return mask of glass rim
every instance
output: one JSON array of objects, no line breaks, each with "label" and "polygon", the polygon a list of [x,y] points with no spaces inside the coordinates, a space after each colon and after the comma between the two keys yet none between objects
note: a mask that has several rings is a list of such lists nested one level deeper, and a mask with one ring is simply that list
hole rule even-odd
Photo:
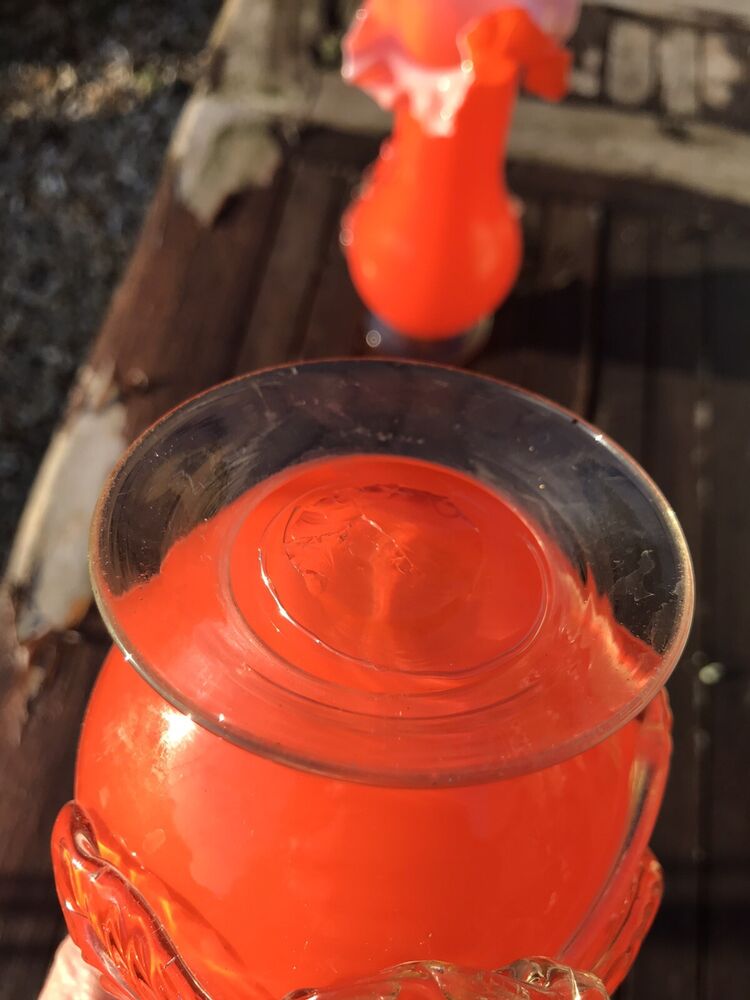
[{"label": "glass rim", "polygon": [[[572,411],[536,393],[489,375],[418,361],[373,358],[351,359],[344,358],[308,361],[272,366],[230,379],[195,396],[169,411],[133,442],[112,471],[96,505],[91,528],[90,565],[94,597],[108,631],[128,662],[154,690],[175,708],[221,738],[283,764],[326,775],[368,783],[413,786],[474,783],[509,777],[550,766],[594,746],[637,716],[664,685],[680,659],[689,636],[695,601],[695,578],[686,538],[673,509],[648,472],[608,435]],[[658,511],[679,570],[680,594],[676,595],[675,621],[668,643],[660,655],[659,667],[635,697],[580,733],[543,750],[536,749],[519,755],[512,761],[490,761],[484,766],[472,766],[439,775],[425,767],[379,769],[351,762],[323,760],[235,725],[229,725],[165,678],[138,650],[137,641],[121,627],[109,590],[103,580],[104,552],[108,538],[106,519],[125,469],[149,452],[150,444],[175,421],[238,387],[248,385],[268,375],[286,376],[338,368],[352,370],[352,366],[360,371],[379,368],[421,370],[428,374],[460,377],[490,385],[493,392],[509,397],[572,425],[594,445],[604,448],[632,482],[637,484]],[[286,667],[298,668],[275,653],[271,654]]]}]

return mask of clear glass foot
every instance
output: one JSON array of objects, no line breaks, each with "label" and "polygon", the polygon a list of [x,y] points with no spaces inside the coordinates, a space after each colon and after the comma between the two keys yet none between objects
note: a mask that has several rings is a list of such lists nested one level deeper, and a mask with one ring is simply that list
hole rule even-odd
[{"label": "clear glass foot", "polygon": [[411,337],[394,329],[388,323],[371,314],[368,320],[365,341],[370,351],[380,355],[399,357],[456,365],[464,364],[471,360],[480,352],[487,342],[491,334],[493,319],[491,315],[484,318],[468,330],[448,338],[436,339],[424,339]]}]

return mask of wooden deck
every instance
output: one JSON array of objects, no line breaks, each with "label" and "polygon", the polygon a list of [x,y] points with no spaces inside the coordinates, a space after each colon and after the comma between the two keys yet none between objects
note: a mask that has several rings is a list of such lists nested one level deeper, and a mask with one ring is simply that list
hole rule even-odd
[{"label": "wooden deck", "polygon": [[[671,499],[686,530],[696,562],[700,597],[696,625],[683,663],[669,685],[676,719],[674,766],[655,847],[667,873],[666,898],[656,925],[621,996],[626,1000],[725,1000],[744,996],[750,979],[750,821],[747,772],[750,767],[750,625],[743,574],[750,555],[750,209],[635,180],[618,180],[537,163],[513,163],[510,182],[525,202],[526,262],[518,289],[497,315],[492,340],[474,367],[545,394],[596,422],[639,458]],[[116,303],[109,321],[120,344],[121,379],[143,394],[143,405],[130,410],[131,433],[183,397],[225,377],[284,360],[363,352],[364,311],[350,283],[337,241],[339,217],[362,168],[377,153],[376,139],[310,127],[286,146],[281,165],[270,188],[247,191],[227,205],[208,237],[170,198],[171,176],[166,173],[146,225],[141,271],[126,276],[123,296],[133,289],[126,316]],[[79,631],[60,640],[49,678],[34,705],[20,750],[0,752],[3,786],[0,814],[0,1000],[35,999],[62,928],[50,875],[48,836],[56,810],[70,796],[75,742],[86,700],[108,642],[93,614]],[[195,358],[189,373],[177,382],[169,364],[128,348],[128,330],[148,322],[155,338],[172,332],[175,352]],[[147,270],[160,254],[159,281]]]}]

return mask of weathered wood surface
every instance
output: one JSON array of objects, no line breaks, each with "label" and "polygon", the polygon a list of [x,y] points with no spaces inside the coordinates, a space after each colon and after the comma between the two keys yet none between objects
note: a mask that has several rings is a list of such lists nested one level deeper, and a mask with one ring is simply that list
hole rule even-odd
[{"label": "weathered wood surface", "polygon": [[0,807],[0,996],[5,1000],[33,1000],[39,991],[53,951],[62,934],[63,924],[51,877],[49,842],[52,824],[60,807],[70,798],[77,736],[88,695],[107,646],[101,628],[95,624],[60,640],[57,661],[47,677],[41,696],[34,702],[19,750],[0,749],[2,796]]},{"label": "weathered wood surface", "polygon": [[705,406],[701,418],[708,450],[700,492],[706,513],[702,551],[705,564],[704,621],[704,652],[713,665],[703,672],[708,686],[704,728],[707,759],[708,806],[704,820],[706,860],[709,877],[706,884],[704,936],[705,984],[708,997],[730,996],[740,985],[750,983],[750,949],[747,942],[750,925],[750,803],[748,772],[750,761],[750,617],[748,613],[746,574],[750,559],[750,435],[747,428],[750,411],[750,285],[750,238],[741,228],[728,227],[711,233],[706,242],[706,313],[708,328],[704,351],[708,380]]},{"label": "weathered wood surface", "polygon": [[584,7],[580,28],[572,43],[575,61],[571,101],[603,103],[613,106],[652,113],[676,123],[703,120],[746,130],[750,129],[747,88],[750,77],[750,7],[734,14],[701,10],[702,5],[674,4],[669,8],[644,3],[640,10],[622,10],[615,2],[611,6],[589,5]]}]

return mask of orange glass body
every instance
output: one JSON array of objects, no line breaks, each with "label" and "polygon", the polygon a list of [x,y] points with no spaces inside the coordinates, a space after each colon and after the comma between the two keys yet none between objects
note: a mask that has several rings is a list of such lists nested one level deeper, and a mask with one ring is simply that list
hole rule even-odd
[{"label": "orange glass body", "polygon": [[[520,83],[544,98],[559,99],[565,92],[569,55],[521,9],[503,9],[467,23],[467,5],[441,0],[371,0],[348,40],[349,80],[378,95],[385,81],[389,93],[396,93],[394,131],[343,222],[342,241],[354,283],[372,313],[406,336],[418,340],[444,340],[466,331],[493,311],[509,292],[520,269],[522,242],[518,210],[505,185],[504,166],[508,133]],[[427,105],[456,87],[468,87],[457,110],[448,105],[436,114],[438,125],[431,129],[415,106]],[[438,133],[442,114],[447,128]],[[414,77],[401,83],[398,77]]]}]

